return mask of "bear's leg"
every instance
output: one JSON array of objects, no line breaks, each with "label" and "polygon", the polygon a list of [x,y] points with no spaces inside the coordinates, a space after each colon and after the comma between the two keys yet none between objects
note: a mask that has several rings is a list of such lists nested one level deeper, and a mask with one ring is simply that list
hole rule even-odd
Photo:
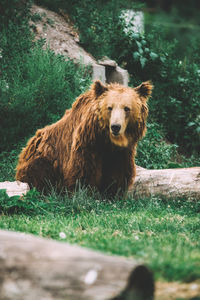
[{"label": "bear's leg", "polygon": [[94,188],[98,190],[100,189],[101,180],[102,176],[102,163],[98,156],[88,151],[78,153],[78,151],[77,151],[74,156],[71,157],[71,159],[63,170],[64,178],[64,186],[66,186],[68,191],[73,192],[76,188],[78,183],[84,186],[89,186]]},{"label": "bear's leg", "polygon": [[16,177],[16,179],[21,181],[23,182],[27,182],[30,186],[31,187],[35,187],[37,190],[46,192],[49,191],[51,186],[56,187],[58,187],[59,180],[60,178],[59,173],[57,168],[55,168],[53,162],[52,162],[47,159],[42,157],[39,157],[35,159],[27,162],[25,164],[22,168],[18,170]]},{"label": "bear's leg", "polygon": [[102,178],[101,191],[107,195],[108,197],[112,197],[116,195],[123,196],[127,191],[130,186],[133,182],[135,177],[135,166],[133,153],[127,149],[121,150],[116,150],[112,152],[108,152],[104,155],[103,164],[103,173]]}]

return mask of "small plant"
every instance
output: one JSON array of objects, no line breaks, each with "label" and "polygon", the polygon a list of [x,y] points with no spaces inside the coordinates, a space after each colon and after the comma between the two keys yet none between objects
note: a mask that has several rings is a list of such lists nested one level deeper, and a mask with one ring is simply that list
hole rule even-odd
[{"label": "small plant", "polygon": [[25,200],[23,196],[18,196],[8,197],[8,196],[4,190],[0,190],[0,211],[4,212],[5,213],[19,213],[21,212],[30,214],[36,210],[36,208],[43,208],[45,203],[42,203],[42,206],[39,200],[39,193],[35,190],[31,190],[27,196]]},{"label": "small plant", "polygon": [[40,21],[42,21],[42,17],[40,13],[33,13],[35,14],[31,15],[31,20],[36,23]]},{"label": "small plant", "polygon": [[54,24],[54,20],[50,18],[47,18],[46,21],[50,26],[53,26]]}]

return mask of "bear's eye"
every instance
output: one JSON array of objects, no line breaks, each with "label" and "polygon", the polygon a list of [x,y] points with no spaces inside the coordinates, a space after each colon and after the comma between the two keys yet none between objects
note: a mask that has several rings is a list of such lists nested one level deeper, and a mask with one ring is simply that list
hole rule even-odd
[{"label": "bear's eye", "polygon": [[112,107],[110,105],[108,108],[108,111],[112,111]]},{"label": "bear's eye", "polygon": [[130,110],[130,108],[126,106],[125,105],[124,110],[125,112],[129,112]]}]

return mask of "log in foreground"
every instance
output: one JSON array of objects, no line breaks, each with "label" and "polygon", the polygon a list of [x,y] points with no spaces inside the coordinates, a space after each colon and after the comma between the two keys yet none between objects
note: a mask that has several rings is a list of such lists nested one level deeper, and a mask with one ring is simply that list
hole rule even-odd
[{"label": "log in foreground", "polygon": [[130,299],[140,300],[153,299],[154,289],[154,281],[151,271],[143,265],[139,265],[135,262],[121,257],[109,256],[90,250],[60,242],[45,239],[26,234],[6,231],[0,231],[0,300],[54,300],[71,299],[75,300],[88,299],[98,300],[105,299],[126,300]]},{"label": "log in foreground", "polygon": [[137,174],[135,182],[130,192],[133,196],[135,198],[147,197],[152,196],[159,196],[161,195],[167,198],[184,197],[188,199],[195,200],[200,200],[200,167],[186,168],[169,169],[155,170],[148,170],[143,168],[137,167]]}]

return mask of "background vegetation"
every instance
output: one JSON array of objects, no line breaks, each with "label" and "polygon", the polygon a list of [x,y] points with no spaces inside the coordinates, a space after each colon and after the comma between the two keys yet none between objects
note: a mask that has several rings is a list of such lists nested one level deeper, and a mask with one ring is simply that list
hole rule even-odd
[{"label": "background vegetation", "polygon": [[[80,34],[81,44],[97,58],[107,55],[129,70],[132,85],[136,85],[144,80],[151,79],[155,86],[152,98],[149,102],[150,112],[147,135],[140,143],[138,149],[137,164],[147,168],[159,168],[197,166],[200,161],[199,151],[200,147],[200,117],[199,86],[200,76],[198,48],[199,42],[198,30],[200,25],[195,10],[197,2],[191,0],[189,13],[190,19],[186,21],[186,12],[187,2],[173,1],[173,5],[158,7],[158,1],[147,1],[148,5],[134,4],[130,1],[77,0],[73,1],[55,0],[37,0],[36,2],[55,10],[63,9],[69,14]],[[0,191],[0,228],[29,232],[46,237],[60,239],[59,232],[65,232],[67,241],[122,255],[133,256],[147,262],[155,272],[156,277],[172,280],[191,281],[199,277],[199,202],[190,202],[191,199],[171,199],[153,198],[134,201],[130,198],[109,200],[103,199],[95,192],[82,188],[75,193],[72,199],[53,190],[46,196],[32,189],[25,197],[7,197],[4,191]],[[90,70],[77,65],[60,55],[56,55],[49,49],[43,50],[44,40],[36,42],[28,24],[30,17],[30,6],[32,1],[16,0],[1,0],[0,7],[0,175],[0,181],[14,180],[15,169],[18,154],[28,138],[39,128],[59,119],[78,95],[87,89],[91,82]],[[145,33],[131,32],[121,15],[123,10],[141,7],[145,12]],[[153,13],[149,13],[149,7],[153,9]]]},{"label": "background vegetation", "polygon": [[[174,5],[167,1],[159,1],[165,9],[158,14],[149,14],[146,6],[145,21],[145,32],[140,34],[132,31],[122,17],[122,12],[128,8],[133,8],[137,9],[141,5],[131,1],[99,1],[87,0],[83,1],[79,0],[66,2],[61,0],[54,1],[44,0],[37,0],[38,3],[46,5],[52,9],[62,8],[68,12],[80,32],[80,40],[82,45],[91,53],[96,57],[99,58],[105,55],[117,61],[121,66],[127,68],[131,76],[131,82],[134,86],[142,80],[151,79],[155,86],[152,102],[150,100],[151,122],[157,121],[164,129],[166,138],[171,142],[179,145],[181,151],[191,154],[198,151],[200,143],[200,118],[199,114],[200,108],[199,96],[200,72],[199,45],[200,39],[198,34],[200,26],[196,10],[200,6],[196,0],[191,1],[189,9],[187,1],[182,1],[180,6],[180,1],[173,1]],[[157,1],[146,2],[154,9],[158,8],[156,5]],[[126,27],[126,35],[124,30]]]},{"label": "background vegetation", "polygon": [[56,55],[49,49],[43,50],[42,48],[44,41],[33,42],[33,35],[30,30],[28,23],[30,17],[29,2],[15,0],[10,1],[3,1],[2,8],[4,8],[0,17],[1,30],[0,39],[1,50],[0,65],[0,118],[1,122],[0,131],[1,140],[0,147],[0,151],[5,150],[11,150],[22,139],[34,133],[36,129],[56,121],[63,115],[66,109],[70,107],[75,98],[85,90],[91,84],[90,72],[81,66],[77,66],[71,61],[66,59],[60,55]]}]

